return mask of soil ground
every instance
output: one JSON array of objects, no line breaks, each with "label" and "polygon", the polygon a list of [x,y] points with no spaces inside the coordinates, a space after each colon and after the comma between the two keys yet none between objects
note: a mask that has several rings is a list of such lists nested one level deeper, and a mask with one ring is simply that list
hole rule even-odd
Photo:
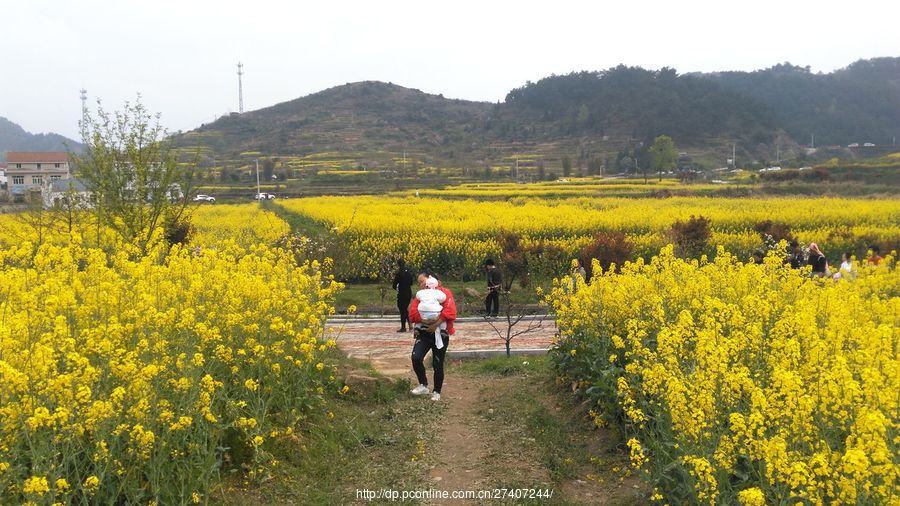
[{"label": "soil ground", "polygon": [[[479,504],[637,505],[648,503],[648,488],[629,472],[628,453],[619,435],[612,430],[595,428],[582,407],[565,387],[557,384],[547,355],[466,359],[448,358],[441,401],[433,402],[428,396],[414,397],[408,393],[415,380],[409,361],[412,335],[397,333],[394,322],[347,323],[337,322],[339,346],[348,357],[339,372],[351,387],[351,393],[335,401],[333,422],[327,427],[316,427],[271,452],[285,461],[269,480],[257,484],[230,478],[211,498],[215,504]],[[449,350],[503,349],[503,342],[491,337],[492,329],[484,322],[460,322]],[[519,347],[549,347],[555,329],[551,326],[519,341]],[[458,492],[489,494],[489,498],[443,499],[436,496]],[[387,499],[386,494],[418,493],[420,497],[405,501]],[[364,497],[367,492],[381,495],[371,499]],[[429,380],[433,373],[426,358]]]}]

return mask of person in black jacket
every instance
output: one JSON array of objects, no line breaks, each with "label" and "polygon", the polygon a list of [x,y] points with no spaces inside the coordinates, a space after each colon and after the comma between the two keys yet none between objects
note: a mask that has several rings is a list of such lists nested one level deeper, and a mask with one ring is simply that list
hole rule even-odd
[{"label": "person in black jacket", "polygon": [[[400,313],[401,328],[396,332],[406,332],[409,321],[409,313],[408,311],[412,296],[411,288],[412,282],[412,275],[406,265],[404,260],[401,258],[397,260],[398,270],[393,278],[392,289],[397,290],[397,306]],[[410,323],[409,330],[414,329]]]},{"label": "person in black jacket", "polygon": [[485,302],[486,312],[485,317],[496,317],[499,313],[499,298],[502,282],[502,276],[500,271],[496,266],[492,259],[485,260],[485,265],[487,272],[487,281],[488,293]]},{"label": "person in black jacket", "polygon": [[828,267],[826,258],[819,248],[816,243],[811,243],[809,246],[809,257],[807,262],[812,268],[812,277],[824,277],[828,275]]}]

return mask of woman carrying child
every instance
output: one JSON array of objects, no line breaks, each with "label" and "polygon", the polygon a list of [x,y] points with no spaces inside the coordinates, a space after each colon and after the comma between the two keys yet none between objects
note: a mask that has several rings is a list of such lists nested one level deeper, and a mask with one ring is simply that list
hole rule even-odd
[{"label": "woman carrying child", "polygon": [[[455,333],[453,323],[456,318],[456,309],[454,297],[450,290],[442,286],[433,273],[426,269],[418,273],[418,282],[421,289],[412,300],[409,309],[409,320],[415,327],[415,341],[411,357],[413,368],[420,385],[410,391],[414,395],[423,395],[428,393],[428,382],[424,365],[424,357],[430,349],[432,355],[432,365],[434,372],[434,385],[430,400],[439,401],[444,375],[444,360],[451,335]],[[422,313],[420,311],[420,304],[424,304]]]}]

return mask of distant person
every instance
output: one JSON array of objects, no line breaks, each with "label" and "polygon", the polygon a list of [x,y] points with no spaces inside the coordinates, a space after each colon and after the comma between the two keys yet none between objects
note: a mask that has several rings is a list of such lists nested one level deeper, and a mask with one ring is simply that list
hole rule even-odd
[{"label": "distant person", "polygon": [[407,332],[407,323],[411,331],[413,327],[409,322],[409,307],[412,297],[411,287],[413,279],[411,274],[404,261],[401,257],[397,262],[398,269],[393,280],[392,287],[397,293],[397,306],[400,313],[401,328],[396,332]]},{"label": "distant person", "polygon": [[880,250],[879,246],[875,245],[869,245],[869,254],[866,262],[870,265],[877,266],[881,263],[883,259],[880,255]]},{"label": "distant person", "polygon": [[809,257],[807,262],[812,268],[812,277],[823,277],[827,275],[828,266],[827,261],[824,255],[821,251],[816,243],[810,243],[809,248]]},{"label": "distant person", "polygon": [[[445,296],[440,313],[434,319],[425,319],[419,310],[420,301],[414,298],[409,308],[409,318],[411,322],[416,324],[415,333],[415,341],[411,356],[412,366],[419,383],[410,393],[417,396],[428,394],[428,382],[424,365],[424,357],[430,350],[432,354],[432,365],[434,372],[434,386],[432,391],[431,400],[439,402],[444,378],[444,361],[450,338],[455,332],[453,323],[457,316],[455,302],[452,292],[442,286],[439,280],[431,271],[424,269],[418,275],[417,279],[421,289],[428,289],[427,283],[429,278],[437,279],[437,290],[441,291]],[[438,348],[438,343],[435,337],[435,332],[440,332],[441,339],[443,346]],[[445,325],[445,329],[440,328]]]},{"label": "distant person", "polygon": [[846,252],[842,254],[842,262],[840,266],[839,271],[833,275],[833,279],[836,280],[842,279],[851,280],[855,278],[855,271],[850,252]]},{"label": "distant person", "polygon": [[502,282],[502,276],[500,270],[497,268],[493,259],[487,259],[484,264],[487,272],[487,284],[488,292],[485,301],[485,317],[497,317],[499,313],[499,298]]},{"label": "distant person", "polygon": [[790,253],[789,260],[790,266],[794,269],[801,269],[806,263],[803,250],[801,246],[795,241],[790,242]]}]

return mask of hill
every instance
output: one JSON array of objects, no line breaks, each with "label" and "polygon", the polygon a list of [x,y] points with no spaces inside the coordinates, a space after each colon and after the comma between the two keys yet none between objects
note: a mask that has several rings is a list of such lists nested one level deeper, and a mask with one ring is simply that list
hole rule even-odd
[{"label": "hill", "polygon": [[867,142],[879,145],[892,144],[900,131],[900,58],[877,58],[869,60],[860,60],[843,69],[827,74],[814,74],[807,68],[786,63],[755,72],[728,72],[698,75],[698,77],[720,84],[731,92],[757,100],[771,111],[779,126],[798,142],[809,144],[815,135],[815,145],[847,145],[855,142],[861,145]]},{"label": "hill", "polygon": [[68,150],[80,151],[81,144],[58,134],[50,133],[33,134],[26,131],[19,125],[3,117],[0,117],[0,160],[5,160],[5,152],[10,151],[64,151]]},{"label": "hill", "polygon": [[199,143],[221,153],[233,155],[245,151],[260,151],[264,153],[301,155],[317,152],[357,153],[370,151],[424,153],[444,159],[455,157],[450,146],[458,144],[481,125],[490,110],[491,104],[459,100],[453,100],[388,83],[369,81],[338,86],[301,98],[259,110],[226,116],[186,134],[179,140],[181,144]]},{"label": "hill", "polygon": [[398,166],[404,153],[418,164],[454,167],[464,166],[478,169],[518,162],[559,167],[563,157],[570,157],[579,168],[602,162],[608,167],[623,169],[622,158],[634,157],[646,164],[646,147],[656,135],[667,134],[701,166],[720,166],[736,144],[738,159],[766,161],[802,156],[813,132],[817,145],[862,143],[890,144],[900,128],[900,57],[859,61],[831,74],[811,74],[808,69],[785,64],[754,72],[726,72],[707,74],[679,74],[673,69],[649,70],[621,65],[607,70],[551,76],[510,91],[501,104],[448,99],[388,83],[370,81],[348,84],[259,110],[227,116],[176,138],[181,146],[203,145],[221,161],[250,151],[265,156],[308,156],[323,152],[360,166]]}]

